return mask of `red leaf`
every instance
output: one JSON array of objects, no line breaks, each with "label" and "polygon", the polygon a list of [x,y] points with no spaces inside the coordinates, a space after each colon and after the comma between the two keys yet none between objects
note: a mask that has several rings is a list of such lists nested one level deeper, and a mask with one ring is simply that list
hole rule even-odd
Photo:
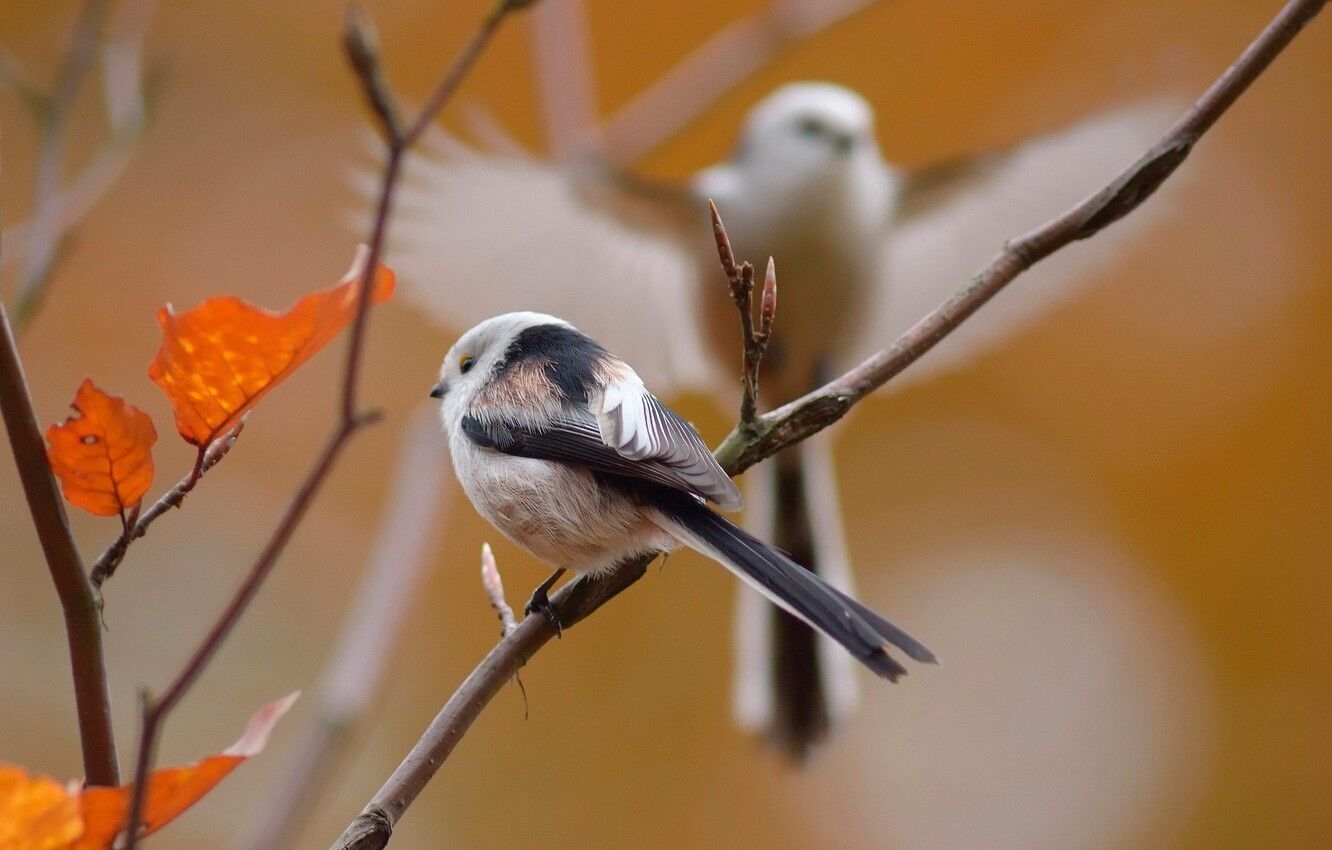
[{"label": "red leaf", "polygon": [[[132,787],[65,787],[45,777],[31,777],[21,768],[0,763],[0,850],[112,850],[124,828],[132,796]],[[150,774],[141,827],[142,834],[154,833],[204,796],[238,765],[262,751],[274,727],[300,695],[295,692],[260,709],[250,720],[240,739],[223,753],[207,757],[192,765],[159,769]]]},{"label": "red leaf", "polygon": [[151,449],[157,438],[151,418],[122,399],[106,394],[85,378],[71,405],[77,413],[47,430],[48,458],[53,471],[60,480],[65,498],[72,504],[100,517],[122,514],[137,505],[152,483],[154,472]]},{"label": "red leaf", "polygon": [[[208,299],[198,307],[177,316],[169,305],[159,311],[158,318],[163,330],[163,342],[149,369],[149,377],[164,390],[174,409],[178,431],[186,441],[202,448],[232,429],[264,395],[333,339],[354,317],[360,280],[368,258],[363,245],[339,286],[305,296],[285,314],[275,314],[233,296]],[[376,304],[388,299],[394,289],[394,273],[381,263],[374,272],[372,299]]]}]

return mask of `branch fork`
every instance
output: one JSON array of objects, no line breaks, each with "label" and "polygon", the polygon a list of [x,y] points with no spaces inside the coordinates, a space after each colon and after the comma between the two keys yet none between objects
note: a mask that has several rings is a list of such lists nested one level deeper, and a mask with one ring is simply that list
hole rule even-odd
[{"label": "branch fork", "polygon": [[757,431],[758,378],[760,366],[770,341],[775,317],[777,294],[775,260],[769,256],[756,316],[753,302],[754,280],[754,268],[748,260],[737,265],[729,238],[715,203],[709,199],[708,205],[720,263],[729,283],[731,296],[739,314],[743,346],[742,396],[739,427],[751,435]]}]

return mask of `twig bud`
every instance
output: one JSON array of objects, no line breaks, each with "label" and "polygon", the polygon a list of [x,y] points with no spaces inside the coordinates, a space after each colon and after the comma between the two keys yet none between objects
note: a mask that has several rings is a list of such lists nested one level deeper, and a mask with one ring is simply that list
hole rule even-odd
[{"label": "twig bud", "polygon": [[770,255],[766,270],[760,305],[759,326],[759,334],[765,341],[770,337],[774,321],[777,301],[777,287],[775,265],[774,260]]},{"label": "twig bud", "polygon": [[344,20],[343,44],[351,65],[361,83],[367,99],[391,142],[395,143],[401,138],[401,122],[396,101],[384,77],[379,60],[379,40],[377,31],[370,16],[358,2],[352,2],[348,5]]},{"label": "twig bud", "polygon": [[708,204],[714,235],[721,264],[725,273],[734,286],[738,278],[738,272],[732,247],[727,233],[715,203],[710,198]]},{"label": "twig bud", "polygon": [[496,610],[502,625],[502,636],[506,637],[518,626],[512,610],[506,602],[500,574],[492,551],[488,543],[483,543],[481,557],[481,573],[483,585],[491,606]]}]

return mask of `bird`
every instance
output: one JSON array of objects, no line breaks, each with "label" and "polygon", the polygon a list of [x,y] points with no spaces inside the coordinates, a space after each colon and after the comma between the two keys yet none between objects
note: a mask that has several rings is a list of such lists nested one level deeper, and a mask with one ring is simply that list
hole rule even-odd
[{"label": "bird", "polygon": [[[584,158],[555,163],[530,154],[499,132],[487,131],[489,149],[479,149],[436,127],[427,137],[425,154],[408,161],[391,248],[407,299],[436,323],[454,328],[520,305],[572,317],[631,362],[662,394],[702,390],[732,404],[738,395],[741,337],[709,223],[708,200],[717,204],[738,258],[775,257],[780,281],[779,310],[759,383],[760,404],[768,408],[791,401],[892,340],[963,285],[1006,239],[1038,225],[1101,186],[1157,139],[1179,110],[1168,96],[1131,103],[1009,146],[909,171],[884,160],[874,110],[860,94],[832,82],[799,82],[781,86],[749,110],[731,157],[678,185],[652,180]],[[732,707],[737,722],[801,762],[857,706],[860,692],[853,665],[833,644],[743,588],[737,599]],[[838,492],[832,434],[823,432],[745,473],[749,529],[848,595],[855,591]],[[1065,300],[1163,219],[1169,200],[1154,196],[1145,208],[1098,239],[1043,262],[888,385],[898,390],[961,367]],[[364,172],[360,182],[368,195],[376,179]]]},{"label": "bird", "polygon": [[528,607],[560,624],[546,591],[569,569],[582,574],[605,574],[637,556],[668,552],[683,544],[722,564],[773,603],[831,639],[878,676],[896,682],[907,669],[884,648],[890,644],[918,662],[937,663],[930,650],[872,610],[708,508],[707,501],[732,511],[743,503],[738,489],[709,451],[696,429],[653,395],[630,366],[564,320],[537,312],[512,312],[486,319],[462,335],[445,357],[430,396],[437,399],[456,477],[475,508],[506,537],[557,570],[537,588]]}]

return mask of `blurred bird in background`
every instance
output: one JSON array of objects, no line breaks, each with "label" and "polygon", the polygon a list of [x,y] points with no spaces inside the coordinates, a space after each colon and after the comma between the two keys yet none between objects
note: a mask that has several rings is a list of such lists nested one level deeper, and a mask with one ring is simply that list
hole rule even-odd
[{"label": "blurred bird in background", "polygon": [[[752,107],[731,160],[701,171],[686,186],[664,186],[585,161],[558,163],[527,155],[514,143],[490,133],[493,150],[481,153],[440,132],[426,155],[410,163],[393,250],[409,298],[437,322],[452,326],[516,308],[565,314],[637,365],[651,384],[676,391],[707,389],[732,402],[741,358],[741,337],[709,228],[707,200],[717,203],[739,258],[776,258],[780,293],[778,317],[759,386],[764,405],[777,406],[816,388],[852,363],[856,355],[885,345],[961,286],[1006,239],[1041,223],[1102,185],[1152,143],[1179,111],[1156,101],[1125,107],[1004,150],[908,174],[886,163],[879,152],[873,110],[859,94],[831,83],[805,82],[785,85]],[[858,690],[850,659],[804,624],[742,589],[737,611],[734,710],[737,721],[799,759],[857,706]],[[751,529],[846,593],[854,592],[829,437],[820,435],[754,469],[748,483]],[[906,374],[918,379],[958,365],[1075,290],[1123,246],[1124,231],[1072,253],[1004,295]],[[1150,228],[1151,214],[1136,217],[1123,231]]]}]

